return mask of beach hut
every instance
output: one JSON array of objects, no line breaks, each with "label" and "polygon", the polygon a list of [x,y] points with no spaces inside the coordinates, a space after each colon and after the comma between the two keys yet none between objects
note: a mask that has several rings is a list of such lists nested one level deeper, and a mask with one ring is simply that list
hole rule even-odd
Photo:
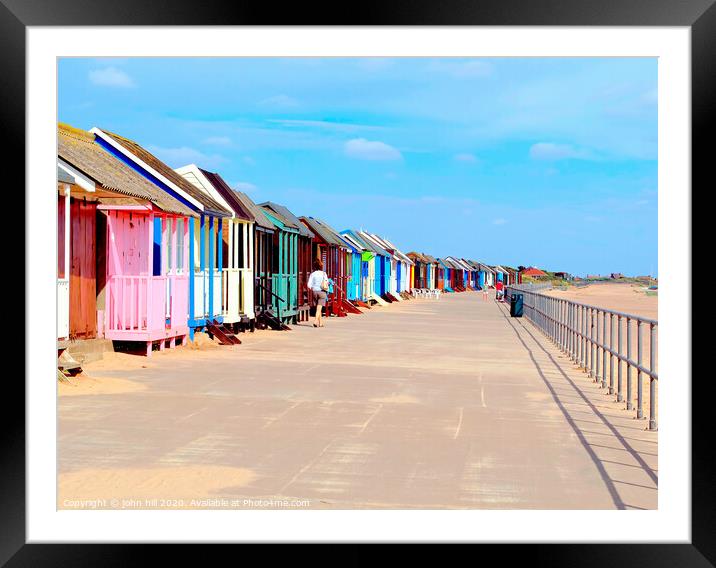
[{"label": "beach hut", "polygon": [[376,255],[376,294],[386,302],[390,303],[398,300],[390,294],[391,276],[391,262],[393,258],[392,254],[383,248],[368,232],[362,231],[358,231],[359,236],[363,239],[363,242],[370,246],[373,251]]},{"label": "beach hut", "polygon": [[437,283],[438,279],[438,270],[439,268],[437,259],[430,255],[423,253],[422,257],[423,256],[425,260],[427,265],[426,274],[426,287],[429,289],[438,289]]},{"label": "beach hut", "polygon": [[[213,198],[202,191],[137,143],[114,133],[96,127],[90,131],[96,135],[97,142],[107,151],[128,165],[165,192],[198,215],[188,223],[188,260],[191,274],[189,280],[189,312],[188,321],[190,338],[201,329],[222,336],[222,273],[219,267],[223,264],[222,248],[219,244],[223,220],[231,217],[232,213]],[[154,227],[154,247],[157,248],[162,237],[160,224],[156,223]]]},{"label": "beach hut", "polygon": [[384,244],[387,248],[394,256],[396,260],[396,273],[395,280],[397,294],[404,299],[410,299],[411,297],[409,293],[412,288],[410,281],[410,276],[414,263],[412,259],[396,247],[392,242],[382,236],[379,241]]},{"label": "beach hut", "polygon": [[277,310],[277,316],[285,323],[309,320],[310,300],[309,292],[307,288],[308,278],[312,270],[312,241],[315,235],[285,206],[272,202],[259,203],[266,215],[278,229],[274,236],[274,306]]},{"label": "beach hut", "polygon": [[219,260],[218,267],[221,272],[221,313],[223,324],[231,327],[232,331],[238,331],[239,327],[253,330],[255,325],[254,296],[253,244],[255,234],[253,217],[236,194],[219,175],[200,168],[195,163],[174,170],[184,178],[232,213],[223,223],[220,238]]},{"label": "beach hut", "polygon": [[390,276],[387,293],[392,300],[399,302],[410,297],[404,293],[407,287],[408,267],[412,265],[412,260],[385,238],[371,233],[366,233],[380,248],[386,251],[390,254]]},{"label": "beach hut", "polygon": [[454,278],[454,287],[459,291],[465,291],[469,289],[469,277],[470,267],[462,259],[455,257],[446,257],[452,264],[455,269]]},{"label": "beach hut", "polygon": [[370,304],[386,305],[387,301],[382,296],[381,290],[385,287],[384,270],[385,260],[385,256],[389,256],[387,252],[383,250],[381,254],[379,247],[370,240],[361,235],[361,231],[347,229],[341,231],[341,235],[355,246],[363,249],[361,254],[362,258],[362,268],[363,300]]},{"label": "beach hut", "polygon": [[60,124],[58,128],[58,167],[63,174],[57,179],[64,192],[59,213],[63,253],[59,260],[62,278],[69,278],[69,301],[68,337],[88,339],[98,337],[121,341],[142,342],[150,356],[153,343],[158,341],[160,349],[184,340],[188,332],[188,292],[187,227],[195,212],[160,189],[99,144],[94,134]]},{"label": "beach hut", "polygon": [[288,327],[280,321],[274,311],[274,298],[273,285],[275,225],[266,215],[263,210],[246,193],[233,189],[234,194],[253,220],[253,250],[249,251],[253,268],[253,307],[255,314],[257,327],[278,330],[288,329]]},{"label": "beach hut", "polygon": [[362,259],[364,248],[346,235],[337,233],[348,249],[347,258],[347,264],[350,266],[349,271],[349,278],[346,285],[346,298],[349,304],[356,308],[370,308],[370,304],[367,304],[363,294],[364,283],[364,275],[367,271],[367,266],[364,270],[364,263]]},{"label": "beach hut", "polygon": [[352,279],[354,287],[356,285],[356,300],[355,302],[358,307],[370,308],[372,302],[377,297],[375,289],[375,254],[354,231],[348,230],[344,230],[339,234],[354,250],[354,261],[359,267],[357,275],[354,267]]},{"label": "beach hut", "polygon": [[480,270],[480,266],[478,262],[473,260],[468,261],[471,267],[471,286],[476,290],[481,289],[479,275]]},{"label": "beach hut", "polygon": [[495,272],[496,276],[496,281],[498,282],[502,282],[503,284],[507,284],[507,276],[508,276],[507,272],[502,266],[496,265],[492,267]]},{"label": "beach hut", "polygon": [[454,292],[454,289],[452,287],[452,274],[453,270],[448,260],[444,258],[438,258],[437,260],[442,269],[443,274],[442,281],[442,290],[446,292]]},{"label": "beach hut", "polygon": [[420,253],[412,251],[407,253],[407,255],[413,262],[413,277],[412,288],[425,289],[429,288],[428,283],[428,263],[426,258]]},{"label": "beach hut", "polygon": [[493,269],[489,266],[483,263],[480,263],[481,273],[482,280],[483,284],[489,287],[494,287],[495,283],[495,273]]},{"label": "beach hut", "polygon": [[322,220],[311,217],[299,217],[299,220],[307,226],[314,236],[312,244],[312,258],[320,258],[323,263],[324,269],[331,281],[326,308],[326,315],[331,316],[345,317],[348,313],[362,313],[351,304],[347,303],[347,290],[353,266],[352,259],[352,250],[334,229]]}]

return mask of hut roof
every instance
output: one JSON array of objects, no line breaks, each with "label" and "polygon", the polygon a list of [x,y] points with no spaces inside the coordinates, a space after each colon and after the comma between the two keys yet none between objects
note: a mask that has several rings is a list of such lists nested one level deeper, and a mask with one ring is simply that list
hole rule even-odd
[{"label": "hut roof", "polygon": [[365,244],[353,231],[349,230],[345,230],[340,233],[341,238],[342,238],[350,245],[355,249],[362,252],[362,251],[369,250],[365,245]]},{"label": "hut roof", "polygon": [[309,229],[322,240],[328,244],[345,248],[347,246],[345,242],[333,228],[321,220],[316,218],[303,216],[298,218],[303,222],[308,225]]},{"label": "hut roof", "polygon": [[286,207],[282,205],[267,201],[258,205],[268,210],[273,214],[276,214],[277,217],[288,226],[298,230],[299,234],[306,237],[311,238],[315,235]]},{"label": "hut roof", "polygon": [[371,234],[364,231],[358,231],[358,234],[366,244],[371,251],[382,256],[392,257],[391,253],[386,250],[373,238]]},{"label": "hut roof", "polygon": [[[108,152],[96,142],[94,134],[63,124],[58,124],[58,157],[105,189],[125,195],[150,201],[163,211],[191,216],[196,216],[192,210],[168,194]],[[70,183],[74,181],[71,177]]]},{"label": "hut roof", "polygon": [[[195,201],[201,205],[197,208],[221,217],[230,216],[230,212],[219,203],[184,178],[170,167],[134,141],[108,131],[94,127],[91,131],[107,143],[114,147],[119,146],[137,162],[143,167],[148,167],[159,175],[162,182],[168,181],[171,188],[171,184],[191,197]],[[148,172],[154,175],[152,171]]]},{"label": "hut roof", "polygon": [[541,270],[537,268],[533,267],[529,267],[522,271],[522,274],[528,276],[547,276],[547,274]]},{"label": "hut roof", "polygon": [[422,263],[427,264],[428,262],[425,256],[420,253],[412,251],[407,253],[407,256],[413,260],[414,262],[418,262]]},{"label": "hut roof", "polygon": [[400,250],[391,242],[388,239],[382,238],[382,242],[386,243],[394,252],[394,253],[401,261],[411,265],[414,264],[413,260]]},{"label": "hut roof", "polygon": [[237,190],[231,190],[242,204],[253,219],[256,225],[262,228],[273,231],[275,228],[274,224],[268,219],[261,208],[253,202],[253,200],[246,194]]},{"label": "hut roof", "polygon": [[202,173],[231,208],[237,218],[249,221],[253,220],[252,215],[236,194],[228,185],[218,173],[213,173],[203,169],[199,168],[200,172]]}]

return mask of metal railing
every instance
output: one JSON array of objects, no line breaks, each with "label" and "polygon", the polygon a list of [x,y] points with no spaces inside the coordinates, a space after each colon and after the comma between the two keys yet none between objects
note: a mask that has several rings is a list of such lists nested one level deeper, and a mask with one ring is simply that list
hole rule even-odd
[{"label": "metal railing", "polygon": [[[625,402],[626,410],[635,410],[637,419],[644,418],[644,398],[643,385],[645,379],[649,381],[649,407],[648,430],[657,430],[657,342],[658,324],[656,320],[549,296],[538,292],[535,286],[518,285],[506,287],[506,299],[510,301],[512,294],[523,294],[523,315],[533,323],[596,382],[619,402]],[[636,401],[634,405],[633,378],[634,371],[636,375]],[[648,345],[644,340],[648,335]]]}]

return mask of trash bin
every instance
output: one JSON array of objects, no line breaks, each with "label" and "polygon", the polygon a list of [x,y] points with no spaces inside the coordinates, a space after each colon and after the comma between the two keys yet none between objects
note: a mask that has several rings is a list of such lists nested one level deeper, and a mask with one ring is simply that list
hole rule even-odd
[{"label": "trash bin", "polygon": [[510,313],[511,317],[523,317],[523,294],[512,293],[510,303]]}]

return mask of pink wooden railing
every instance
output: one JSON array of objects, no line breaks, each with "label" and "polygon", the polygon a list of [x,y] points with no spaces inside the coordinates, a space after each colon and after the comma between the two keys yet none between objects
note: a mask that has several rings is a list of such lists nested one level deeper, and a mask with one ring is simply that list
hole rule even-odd
[{"label": "pink wooden railing", "polygon": [[[186,275],[153,276],[113,275],[108,278],[108,289],[106,315],[106,334],[109,338],[113,334],[135,334],[145,332],[148,338],[155,334],[162,336],[166,329],[186,327],[188,308],[188,280]],[[169,322],[166,321],[169,313]]]}]

